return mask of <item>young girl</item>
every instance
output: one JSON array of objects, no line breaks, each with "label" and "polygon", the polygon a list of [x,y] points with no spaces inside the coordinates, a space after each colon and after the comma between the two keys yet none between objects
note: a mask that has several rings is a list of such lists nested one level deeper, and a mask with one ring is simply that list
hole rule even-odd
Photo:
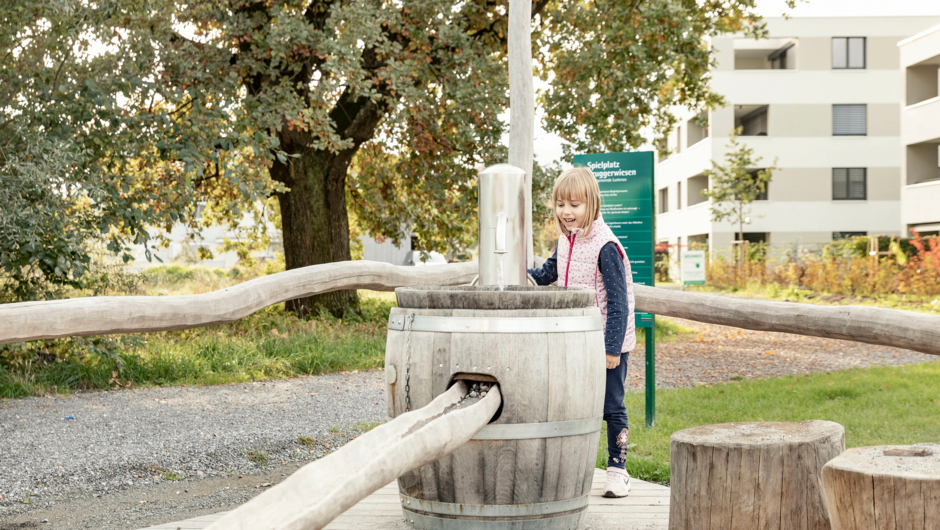
[{"label": "young girl", "polygon": [[628,421],[624,399],[624,387],[629,353],[635,346],[634,298],[631,268],[625,251],[600,215],[600,192],[596,179],[588,168],[573,168],[563,172],[555,182],[552,194],[556,227],[561,234],[555,253],[541,268],[528,270],[539,286],[556,282],[560,286],[574,286],[592,289],[596,292],[595,302],[604,318],[607,377],[603,418],[607,423],[609,457],[604,497],[622,497],[628,494],[630,487],[630,477],[624,468],[628,441]]}]

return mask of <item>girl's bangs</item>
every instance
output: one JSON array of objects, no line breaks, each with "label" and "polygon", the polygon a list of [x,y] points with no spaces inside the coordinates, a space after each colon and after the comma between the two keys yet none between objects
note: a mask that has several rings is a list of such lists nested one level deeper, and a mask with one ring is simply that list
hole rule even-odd
[{"label": "girl's bangs", "polygon": [[588,182],[583,178],[577,178],[580,176],[576,173],[570,173],[559,180],[555,188],[554,201],[560,200],[577,201],[587,202],[589,195],[589,189]]}]

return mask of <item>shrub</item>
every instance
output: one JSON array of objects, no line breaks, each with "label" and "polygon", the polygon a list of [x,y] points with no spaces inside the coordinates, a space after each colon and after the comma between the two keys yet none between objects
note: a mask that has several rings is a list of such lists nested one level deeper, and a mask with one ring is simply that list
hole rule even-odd
[{"label": "shrub", "polygon": [[779,294],[788,289],[845,296],[872,297],[894,294],[921,296],[940,296],[940,237],[923,238],[915,232],[913,237],[904,240],[881,238],[878,247],[892,253],[886,256],[868,256],[868,238],[862,237],[830,243],[818,254],[803,256],[798,260],[792,257],[783,262],[770,262],[766,260],[766,248],[750,249],[748,262],[738,266],[723,257],[712,258],[707,265],[708,285],[722,289],[738,290],[749,286],[774,287],[773,292]]}]

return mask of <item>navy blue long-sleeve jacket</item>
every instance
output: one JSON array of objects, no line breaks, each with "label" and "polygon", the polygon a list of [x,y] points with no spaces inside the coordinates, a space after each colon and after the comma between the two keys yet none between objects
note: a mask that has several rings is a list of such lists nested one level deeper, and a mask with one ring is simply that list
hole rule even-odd
[{"label": "navy blue long-sleeve jacket", "polygon": [[[607,293],[607,318],[605,334],[605,350],[608,355],[620,355],[627,327],[629,310],[625,277],[625,268],[616,243],[608,242],[601,250],[598,260],[599,267]],[[558,280],[557,259],[557,249],[550,258],[546,260],[542,267],[528,270],[538,285],[548,285]]]}]

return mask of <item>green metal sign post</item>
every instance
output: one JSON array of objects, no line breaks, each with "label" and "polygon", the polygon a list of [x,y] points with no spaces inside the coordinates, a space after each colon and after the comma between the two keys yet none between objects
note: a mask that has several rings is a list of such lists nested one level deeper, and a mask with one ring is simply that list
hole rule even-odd
[{"label": "green metal sign post", "polygon": [[[601,211],[604,220],[618,238],[629,258],[635,284],[653,286],[655,281],[654,254],[655,215],[653,209],[654,169],[653,152],[632,152],[626,153],[585,154],[574,156],[573,165],[590,168],[598,181],[602,198]],[[649,313],[635,312],[636,328],[646,328],[645,388],[646,392],[646,426],[651,429],[655,422],[655,316]]]}]

